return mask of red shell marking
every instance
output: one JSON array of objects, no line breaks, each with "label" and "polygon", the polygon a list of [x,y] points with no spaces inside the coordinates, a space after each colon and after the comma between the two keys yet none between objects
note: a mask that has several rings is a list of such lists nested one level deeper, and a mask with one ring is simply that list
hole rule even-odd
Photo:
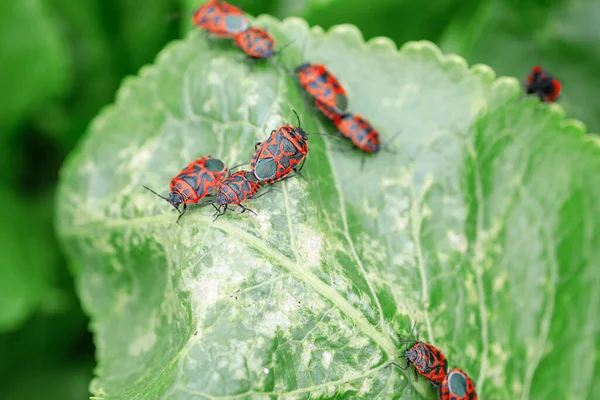
[{"label": "red shell marking", "polygon": [[375,153],[379,151],[381,146],[380,135],[378,131],[373,128],[369,122],[368,122],[358,114],[347,114],[345,115],[337,116],[334,120],[335,125],[339,132],[345,137],[351,140],[354,145],[361,150],[368,153]]},{"label": "red shell marking", "polygon": [[227,38],[232,38],[248,29],[249,22],[245,14],[240,8],[219,0],[211,0],[196,10],[193,16],[193,23],[202,29],[218,37]]},{"label": "red shell marking", "polygon": [[540,98],[543,102],[554,102],[558,99],[561,89],[561,85],[559,81],[539,66],[534,66],[526,79],[525,85],[527,94],[534,94]]},{"label": "red shell marking", "polygon": [[432,382],[437,385],[441,384],[447,374],[448,364],[446,359],[442,352],[430,344],[418,341],[404,353],[407,360],[407,366],[412,363],[417,372]]},{"label": "red shell marking", "polygon": [[303,87],[313,98],[318,99],[327,108],[322,108],[315,102],[317,106],[328,118],[332,119],[331,113],[326,113],[327,109],[333,109],[337,115],[346,110],[347,106],[347,99],[345,90],[336,78],[321,64],[311,64],[307,63],[299,66],[295,69],[300,83]]},{"label": "red shell marking", "polygon": [[175,208],[179,211],[179,205],[183,203],[183,211],[181,211],[178,220],[186,211],[187,204],[194,204],[207,195],[216,187],[220,180],[224,177],[228,170],[222,161],[211,156],[207,156],[197,159],[191,162],[170,181],[170,192],[169,197],[165,197],[144,186],[148,190],[170,203]]},{"label": "red shell marking", "polygon": [[308,152],[308,135],[299,127],[283,126],[272,132],[268,139],[261,143],[258,143],[251,161],[250,167],[259,181],[269,184],[285,179],[293,171],[299,173],[303,167],[305,158]]},{"label": "red shell marking", "polygon": [[228,170],[222,161],[210,156],[206,156],[193,161],[187,166],[175,177],[170,181],[170,188],[171,194],[176,193],[181,197],[182,203],[187,204],[196,203],[202,198],[209,194],[217,185],[220,180],[224,177]]},{"label": "red shell marking", "polygon": [[235,36],[235,43],[249,56],[256,59],[270,59],[275,53],[275,40],[263,29],[256,27],[252,27]]},{"label": "red shell marking", "polygon": [[319,111],[326,117],[331,120],[335,122],[336,120],[344,115],[339,109],[330,106],[321,100],[321,99],[317,97],[313,99],[314,104]]},{"label": "red shell marking", "polygon": [[260,185],[252,172],[247,170],[243,171],[239,171],[232,174],[218,183],[216,191],[217,191],[215,203],[219,207],[227,205],[239,205],[244,201],[252,198],[258,191],[260,189]]},{"label": "red shell marking", "polygon": [[444,379],[439,390],[440,400],[477,400],[478,398],[475,389],[474,381],[462,370],[458,368],[453,368]]}]

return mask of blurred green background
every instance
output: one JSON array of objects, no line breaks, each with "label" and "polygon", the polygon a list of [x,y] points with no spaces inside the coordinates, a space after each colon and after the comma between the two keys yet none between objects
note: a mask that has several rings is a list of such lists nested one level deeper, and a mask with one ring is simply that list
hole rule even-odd
[{"label": "blurred green background", "polygon": [[[94,365],[94,347],[87,320],[76,295],[73,280],[53,233],[54,192],[61,163],[85,131],[87,125],[103,106],[113,101],[121,79],[152,61],[165,44],[180,37],[189,29],[193,1],[161,0],[146,2],[131,0],[3,0],[0,4],[0,222],[0,391],[3,399],[86,399]],[[427,39],[436,43],[446,52],[453,52],[465,57],[469,63],[486,63],[500,75],[511,75],[522,79],[534,64],[539,63],[563,82],[561,102],[569,117],[581,119],[592,133],[600,129],[600,31],[596,22],[600,19],[600,1],[552,0],[435,0],[238,0],[232,2],[253,15],[265,13],[282,18],[295,14],[325,28],[342,23],[353,23],[361,29],[366,39],[376,36],[389,36],[399,45],[409,40]],[[180,12],[187,13],[183,19],[173,19],[168,16]]]}]

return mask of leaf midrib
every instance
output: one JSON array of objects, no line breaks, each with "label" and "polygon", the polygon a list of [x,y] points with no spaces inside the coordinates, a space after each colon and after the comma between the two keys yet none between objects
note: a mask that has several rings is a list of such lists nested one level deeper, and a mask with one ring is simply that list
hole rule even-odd
[{"label": "leaf midrib", "polygon": [[338,380],[301,388],[286,392],[279,392],[275,391],[267,392],[261,392],[252,390],[242,393],[231,395],[226,395],[220,396],[210,395],[204,392],[199,392],[187,390],[185,391],[192,395],[197,395],[206,397],[212,400],[232,400],[246,398],[253,395],[264,396],[271,396],[275,395],[281,398],[285,398],[309,392],[311,392],[333,386],[337,386],[365,378],[387,367],[387,365],[381,365],[364,372],[360,374],[347,377]]},{"label": "leaf midrib", "polygon": [[[349,246],[350,253],[354,259],[368,286],[378,311],[380,328],[384,329],[385,325],[384,314],[383,310],[375,289],[359,257],[355,247],[354,242],[350,234],[348,226],[348,218],[346,210],[344,196],[336,169],[331,150],[331,144],[329,141],[325,141],[325,147],[326,155],[331,167],[332,179],[331,179],[337,191],[341,217],[344,236]],[[324,126],[319,120],[319,127],[321,132],[325,132]]]},{"label": "leaf midrib", "polygon": [[[213,222],[211,218],[197,214],[186,215],[186,222],[190,223],[194,222],[217,229],[230,236],[241,240],[276,264],[287,270],[292,276],[308,285],[317,293],[328,300],[348,317],[358,328],[375,342],[387,355],[389,359],[395,358],[398,353],[396,348],[390,338],[379,331],[367,320],[359,310],[354,307],[340,294],[322,281],[306,267],[299,263],[292,260],[273,248],[267,245],[254,235],[248,233],[234,224],[222,219]],[[94,223],[83,224],[63,231],[64,236],[79,236],[88,233],[97,233],[99,225],[106,229],[114,229],[142,225],[173,225],[173,215],[156,216],[127,219],[112,219]]]}]

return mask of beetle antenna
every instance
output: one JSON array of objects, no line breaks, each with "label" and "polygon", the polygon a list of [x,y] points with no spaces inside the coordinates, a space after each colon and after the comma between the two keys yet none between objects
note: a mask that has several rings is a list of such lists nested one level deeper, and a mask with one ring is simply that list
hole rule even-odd
[{"label": "beetle antenna", "polygon": [[216,202],[216,199],[214,199],[209,201],[203,202],[199,202],[195,204],[202,205],[213,204],[213,206]]},{"label": "beetle antenna", "polygon": [[338,136],[332,135],[327,133],[315,132],[309,132],[308,134],[314,135],[327,136],[338,140],[342,140],[342,138]]},{"label": "beetle antenna", "polygon": [[299,116],[297,112],[293,109],[293,113],[294,113],[297,119],[298,124],[298,128],[301,128],[301,124]]},{"label": "beetle antenna", "polygon": [[143,186],[144,188],[153,193],[159,197],[167,201],[169,201],[169,198],[167,198],[159,194],[153,190],[148,187],[144,185]]},{"label": "beetle antenna", "polygon": [[399,131],[395,133],[395,134],[388,143],[390,143],[397,139],[400,135],[402,132],[402,130],[399,130]]},{"label": "beetle antenna", "polygon": [[392,140],[387,141],[387,143],[382,143],[382,148],[386,151],[393,154],[397,154],[388,146],[399,137],[402,132],[402,130],[401,130],[397,132],[396,133],[391,139]]},{"label": "beetle antenna", "polygon": [[169,23],[180,18],[186,14],[182,12],[175,12],[177,13],[172,13],[166,16],[165,21],[167,23]]},{"label": "beetle antenna", "polygon": [[310,31],[309,32],[303,42],[302,47],[302,54],[301,52],[302,60],[302,64],[306,63],[306,51],[308,39],[309,39]]},{"label": "beetle antenna", "polygon": [[[301,65],[305,64],[305,57],[306,45],[308,40],[308,36],[303,40],[301,49],[301,63],[293,67],[292,67],[291,71],[287,71],[289,75],[290,75],[294,78],[298,78],[295,71],[298,66]],[[293,42],[295,41],[293,40],[281,48],[276,52],[280,52],[286,47]]]},{"label": "beetle antenna", "polygon": [[[411,332],[409,338],[413,338],[413,334],[414,334],[416,329],[417,322],[416,319],[411,330]],[[416,337],[414,337],[416,339],[412,339],[418,341],[418,332],[416,332]]]},{"label": "beetle antenna", "polygon": [[541,64],[543,61],[540,53],[536,45],[532,42],[530,45],[535,61],[535,65],[541,66]]},{"label": "beetle antenna", "polygon": [[[327,136],[340,140],[342,139],[340,137],[325,133],[315,132],[310,132],[309,134],[319,135],[323,136]],[[301,124],[299,116],[297,112],[293,109],[292,111],[293,111],[297,119],[298,124],[298,128],[302,129],[301,128]]]},{"label": "beetle antenna", "polygon": [[239,164],[229,169],[230,172],[246,164],[244,163],[240,163],[242,164]]},{"label": "beetle antenna", "polygon": [[275,55],[279,55],[285,48],[289,46],[295,42],[295,39],[293,39],[291,40],[280,48],[280,49],[274,52]]},{"label": "beetle antenna", "polygon": [[407,344],[407,351],[408,349],[408,344],[410,343],[414,343],[418,341],[418,338],[413,338],[413,334],[415,331],[417,322],[415,321],[409,335],[407,339],[405,339],[399,338],[399,342],[402,343]]},{"label": "beetle antenna", "polygon": [[172,13],[166,16],[166,21],[167,23],[183,18],[181,17],[194,16],[199,9],[201,7],[198,7],[193,10],[186,10]]}]

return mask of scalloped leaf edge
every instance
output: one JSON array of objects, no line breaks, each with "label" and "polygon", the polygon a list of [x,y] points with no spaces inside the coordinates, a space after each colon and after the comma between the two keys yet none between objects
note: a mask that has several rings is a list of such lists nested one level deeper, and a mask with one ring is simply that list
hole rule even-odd
[{"label": "scalloped leaf edge", "polygon": [[[324,37],[343,36],[362,51],[375,50],[386,53],[392,59],[397,59],[412,53],[437,64],[445,71],[449,72],[454,80],[472,76],[480,76],[490,91],[488,102],[481,110],[482,115],[497,106],[511,102],[519,102],[519,107],[534,107],[560,121],[559,130],[564,134],[581,136],[582,146],[595,146],[591,149],[600,157],[600,138],[595,135],[586,134],[586,125],[579,120],[567,118],[564,108],[559,104],[544,104],[535,98],[523,96],[521,83],[517,78],[504,76],[498,77],[492,68],[484,64],[475,64],[470,67],[464,58],[456,54],[444,54],[438,46],[427,40],[406,42],[399,47],[388,37],[376,37],[366,41],[361,32],[355,25],[349,24],[336,25],[325,31],[319,26],[309,26],[308,22],[298,17],[290,17],[282,20],[266,15],[261,15],[256,18],[273,24],[277,24],[282,28],[295,26],[311,34]],[[187,34],[185,38],[173,41],[165,46],[157,55],[152,63],[142,67],[136,75],[129,75],[123,79],[115,96],[114,102],[102,108],[88,126],[87,131],[98,129],[111,117],[118,107],[146,78],[150,79],[158,73],[154,67],[170,57],[193,35],[197,35],[198,31],[194,29]],[[70,153],[62,168],[61,173],[80,157],[83,153],[75,151]],[[89,138],[85,135],[77,147],[85,146]],[[100,375],[101,365],[97,364],[94,370],[95,376]],[[89,326],[94,327],[96,322],[92,321]],[[90,384],[94,383],[96,376]]]},{"label": "scalloped leaf edge", "polygon": [[[484,64],[475,64],[469,67],[467,62],[462,56],[451,53],[445,55],[436,44],[426,40],[406,42],[398,48],[395,42],[389,38],[381,36],[365,41],[361,31],[354,24],[345,24],[335,25],[326,31],[318,25],[311,27],[306,20],[298,17],[290,17],[280,20],[269,15],[263,14],[254,19],[281,25],[282,27],[294,25],[315,35],[326,36],[342,36],[353,39],[358,48],[367,49],[379,49],[389,53],[390,58],[398,58],[410,53],[418,53],[423,57],[434,61],[445,70],[451,72],[454,78],[461,78],[469,76],[481,76],[491,91],[490,103],[482,109],[483,114],[494,105],[516,100],[522,97],[521,84],[517,78],[504,76],[496,77],[495,71],[491,67]],[[169,58],[172,52],[181,47],[190,36],[198,34],[197,29],[192,29],[184,38],[173,41],[165,46],[157,55],[152,63],[142,67],[136,75],[131,75],[124,77],[115,96],[114,102],[103,107],[89,125],[86,131],[94,130],[103,124],[105,120],[111,116],[115,107],[121,102],[126,100],[127,96],[135,86],[140,84],[142,78],[151,77],[154,73],[153,67],[164,59]],[[560,128],[582,137],[582,143],[587,146],[595,146],[600,152],[600,139],[588,134],[585,123],[576,119],[566,118],[565,110],[559,103],[544,104],[532,98],[521,98],[524,104],[531,102],[537,104],[542,111],[557,115],[561,120]],[[68,157],[61,170],[73,161],[73,151]],[[84,145],[87,139],[85,135],[77,147]]]}]

